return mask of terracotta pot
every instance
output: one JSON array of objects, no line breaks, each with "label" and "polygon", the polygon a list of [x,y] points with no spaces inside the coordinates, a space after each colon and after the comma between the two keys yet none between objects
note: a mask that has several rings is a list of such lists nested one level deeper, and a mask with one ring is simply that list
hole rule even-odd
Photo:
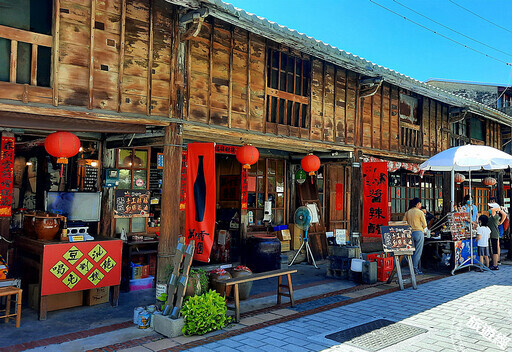
[{"label": "terracotta pot", "polygon": [[37,235],[34,226],[35,216],[44,216],[45,212],[37,211],[34,211],[30,212],[26,212],[24,215],[23,224],[24,234],[28,237],[32,238],[37,239]]},{"label": "terracotta pot", "polygon": [[210,274],[210,278],[211,288],[216,291],[222,296],[225,297],[229,296],[232,287],[231,286],[227,287],[227,290],[225,290],[225,286],[220,282],[225,281],[231,279],[231,275],[227,272],[225,272],[221,274],[211,272]]},{"label": "terracotta pot", "polygon": [[[239,287],[239,299],[241,300],[245,300],[250,296],[250,292],[252,288],[253,282],[245,282],[247,283],[242,283],[238,285]],[[251,275],[251,273],[247,271],[243,270],[236,270],[232,269],[234,270],[230,270],[230,274],[231,274],[233,278],[242,277]]]},{"label": "terracotta pot", "polygon": [[56,236],[59,231],[61,218],[59,215],[50,213],[43,216],[35,215],[33,223],[35,231],[37,235],[37,238],[41,240],[48,241],[55,239]]},{"label": "terracotta pot", "polygon": [[189,276],[185,293],[185,297],[193,296],[197,294],[201,294],[201,287],[198,274],[194,274]]}]

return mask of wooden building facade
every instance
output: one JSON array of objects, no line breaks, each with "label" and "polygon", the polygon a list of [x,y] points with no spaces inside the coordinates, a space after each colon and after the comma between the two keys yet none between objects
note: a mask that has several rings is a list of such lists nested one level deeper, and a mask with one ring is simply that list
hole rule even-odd
[{"label": "wooden building facade", "polygon": [[[273,200],[275,222],[290,224],[300,193],[293,181],[301,156],[313,151],[323,160],[315,199],[302,199],[318,202],[326,229],[344,228],[355,234],[361,232],[362,177],[360,163],[366,157],[416,164],[451,146],[468,143],[485,144],[501,149],[503,133],[509,133],[510,117],[472,101],[460,98],[343,52],[286,29],[217,1],[111,0],[24,0],[15,5],[2,0],[15,15],[21,7],[36,12],[45,5],[48,24],[44,30],[36,30],[30,18],[10,23],[8,15],[0,16],[0,93],[0,126],[6,129],[46,131],[62,129],[98,133],[95,137],[102,143],[103,168],[116,167],[116,148],[158,147],[164,155],[161,220],[161,250],[163,258],[175,244],[184,224],[172,220],[179,213],[179,187],[183,146],[192,141],[211,141],[224,145],[252,144],[261,149],[261,158],[253,172],[258,182],[248,206],[258,218],[264,209],[260,200]],[[405,196],[400,192],[390,195],[393,212],[400,214],[408,199],[417,194],[431,200],[432,211],[441,211],[449,196],[442,175],[427,175],[425,180],[405,171],[398,171],[392,187],[417,188],[417,192]],[[116,236],[116,227],[112,220],[112,190],[104,190],[102,234]],[[236,174],[241,169],[228,166],[237,161],[232,157],[218,166],[218,177]],[[241,210],[241,240],[251,231],[246,210]],[[343,184],[342,206],[336,206],[336,184]],[[240,208],[240,201],[218,199],[229,207]],[[2,232],[7,232],[5,221]]]}]

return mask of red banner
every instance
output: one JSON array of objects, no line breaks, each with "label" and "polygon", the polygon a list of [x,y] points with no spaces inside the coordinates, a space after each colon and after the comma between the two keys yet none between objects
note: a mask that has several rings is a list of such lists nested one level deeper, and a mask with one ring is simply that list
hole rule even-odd
[{"label": "red banner", "polygon": [[241,193],[241,209],[245,209],[246,211],[248,204],[248,191],[249,187],[248,176],[248,169],[243,168],[242,171]]},{"label": "red banner", "polygon": [[387,226],[389,221],[388,188],[388,174],[386,162],[366,162],[362,164],[363,182],[363,228],[362,230],[363,236],[374,237],[381,237],[380,226]]},{"label": "red banner", "polygon": [[182,151],[182,165],[181,172],[180,193],[180,210],[185,210],[186,206],[186,188],[187,162],[187,155],[188,157],[187,151]]},{"label": "red banner", "polygon": [[187,187],[186,206],[186,239],[187,245],[190,240],[194,239],[196,244],[194,259],[204,262],[209,262],[210,253],[214,238],[215,224],[216,198],[215,171],[215,150],[214,143],[192,143],[188,145],[188,164],[186,180]]},{"label": "red banner", "polygon": [[340,211],[343,210],[343,184],[336,183],[336,210]]},{"label": "red banner", "polygon": [[14,154],[15,138],[12,136],[8,136],[2,135],[1,140],[0,169],[0,217],[10,217],[12,213],[13,178],[14,172]]},{"label": "red banner", "polygon": [[42,280],[41,295],[48,295],[108,286],[120,285],[122,258],[122,240],[109,240],[107,241],[95,241],[49,244],[44,247],[42,274]]}]

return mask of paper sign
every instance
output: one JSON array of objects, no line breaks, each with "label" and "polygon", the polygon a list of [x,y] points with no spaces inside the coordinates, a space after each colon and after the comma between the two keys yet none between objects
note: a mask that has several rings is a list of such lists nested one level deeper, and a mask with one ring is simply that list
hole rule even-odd
[{"label": "paper sign", "polygon": [[319,221],[318,213],[317,209],[317,205],[313,203],[314,204],[309,204],[305,205],[307,206],[309,210],[311,215],[311,219],[310,223],[318,223]]},{"label": "paper sign", "polygon": [[339,245],[345,245],[347,241],[346,236],[346,229],[336,229],[335,232],[336,239],[336,243]]}]

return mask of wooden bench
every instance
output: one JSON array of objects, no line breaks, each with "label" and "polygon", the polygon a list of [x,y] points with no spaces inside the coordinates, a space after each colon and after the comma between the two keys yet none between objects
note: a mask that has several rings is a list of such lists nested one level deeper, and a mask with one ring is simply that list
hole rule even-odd
[{"label": "wooden bench", "polygon": [[[21,313],[22,289],[13,286],[9,286],[0,288],[0,297],[7,297],[5,309],[0,310],[2,312],[4,312],[4,315],[0,315],[0,318],[5,318],[6,324],[10,319],[15,317],[16,323],[16,328],[20,328]],[[15,312],[10,314],[11,302],[11,296],[15,295]]]},{"label": "wooden bench", "polygon": [[[235,321],[239,322],[240,320],[239,284],[274,277],[278,277],[277,296],[277,304],[281,304],[281,296],[289,297],[292,308],[294,306],[293,289],[292,285],[291,274],[297,272],[297,269],[279,269],[281,270],[276,270],[259,273],[237,278],[233,278],[219,283],[226,285],[224,292],[227,292],[228,286],[234,286],[235,314]],[[286,275],[288,284],[282,284],[282,278]],[[282,289],[285,289],[289,292],[283,292]],[[229,310],[234,308],[228,307]]]}]

